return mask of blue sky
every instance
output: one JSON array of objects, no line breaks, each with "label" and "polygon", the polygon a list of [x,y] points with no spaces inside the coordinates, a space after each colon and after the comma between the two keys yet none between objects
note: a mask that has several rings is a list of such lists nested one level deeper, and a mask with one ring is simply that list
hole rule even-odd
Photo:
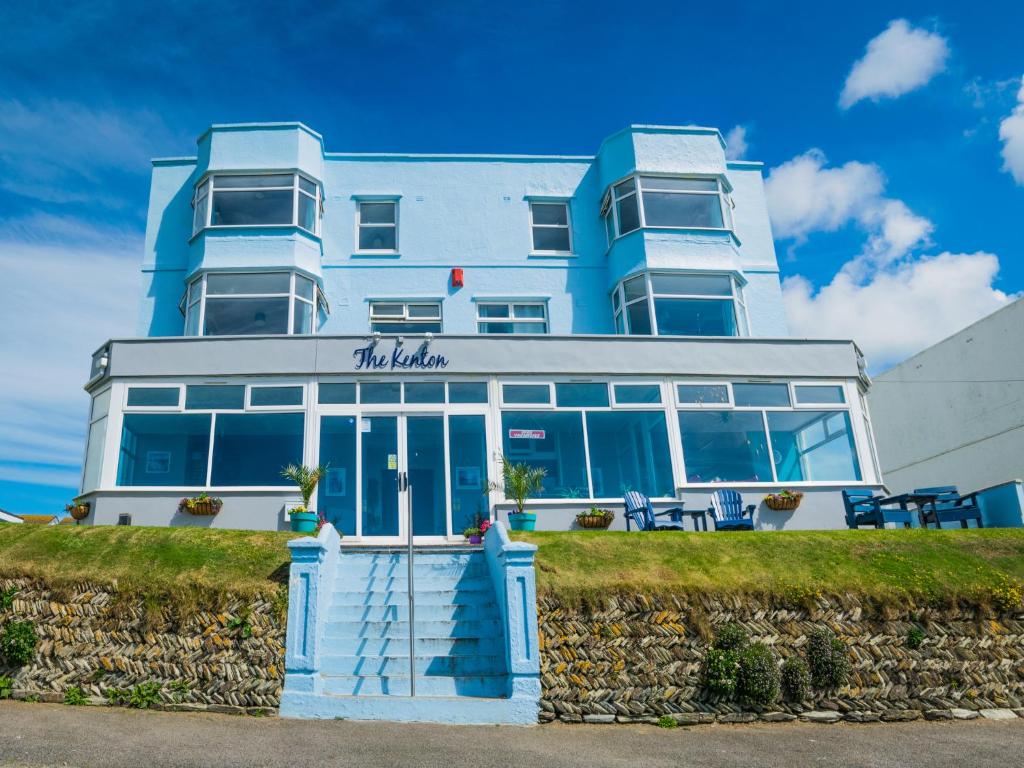
[{"label": "blue sky", "polygon": [[149,3],[78,3],[60,7],[13,0],[0,8],[0,249],[0,320],[7,329],[0,346],[9,368],[0,385],[0,507],[17,512],[56,511],[75,493],[88,405],[82,390],[91,351],[105,338],[134,333],[136,278],[146,214],[150,157],[192,154],[195,137],[211,122],[301,120],[323,134],[330,150],[589,154],[607,135],[631,122],[715,125],[728,133],[734,155],[764,161],[791,326],[798,335],[855,336],[878,371],[998,308],[1024,289],[1024,91],[1023,3],[857,3],[838,11],[832,3],[519,3],[502,9],[489,2],[400,3],[363,1],[321,10],[306,2],[177,2],[158,9]]}]

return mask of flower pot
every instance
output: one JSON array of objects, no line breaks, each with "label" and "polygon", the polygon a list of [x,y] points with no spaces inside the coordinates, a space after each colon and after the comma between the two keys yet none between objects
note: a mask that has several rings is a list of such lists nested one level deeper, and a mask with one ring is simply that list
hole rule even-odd
[{"label": "flower pot", "polygon": [[315,512],[290,512],[290,529],[292,532],[305,533],[315,533],[318,521],[318,514]]},{"label": "flower pot", "polygon": [[589,514],[576,516],[576,522],[580,527],[590,529],[607,529],[613,520],[613,516],[600,514],[594,515]]},{"label": "flower pot", "polygon": [[70,514],[73,519],[77,521],[81,521],[87,517],[90,511],[90,507],[89,503],[81,503],[70,506],[69,510]]},{"label": "flower pot", "polygon": [[520,531],[531,531],[535,530],[536,518],[536,513],[525,512],[521,513],[515,513],[509,514],[509,522],[511,530]]},{"label": "flower pot", "polygon": [[777,494],[770,494],[764,498],[765,505],[770,509],[776,511],[791,511],[798,508],[803,498],[803,493],[797,493],[792,495],[784,496]]},{"label": "flower pot", "polygon": [[467,538],[470,544],[478,545],[482,543],[482,535],[472,535]]},{"label": "flower pot", "polygon": [[216,515],[219,510],[219,506],[214,504],[213,500],[208,499],[204,500],[198,500],[186,509],[191,514],[199,516],[211,516]]}]

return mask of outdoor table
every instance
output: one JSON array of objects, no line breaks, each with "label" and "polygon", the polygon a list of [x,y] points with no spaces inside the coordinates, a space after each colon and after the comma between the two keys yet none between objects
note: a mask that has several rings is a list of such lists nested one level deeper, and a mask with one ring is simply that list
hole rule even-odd
[{"label": "outdoor table", "polygon": [[[673,522],[682,522],[682,515],[686,515],[690,517],[694,531],[702,531],[707,532],[707,528],[706,509],[684,510],[685,502],[679,498],[679,505],[682,511],[672,516]],[[681,490],[677,488],[677,499],[681,494]]]},{"label": "outdoor table", "polygon": [[917,508],[920,526],[925,528],[923,517],[923,506],[934,501],[939,495],[932,493],[928,493],[910,492],[883,498],[878,501],[879,506],[893,504],[897,504],[905,511],[909,511],[909,505],[914,504]]}]

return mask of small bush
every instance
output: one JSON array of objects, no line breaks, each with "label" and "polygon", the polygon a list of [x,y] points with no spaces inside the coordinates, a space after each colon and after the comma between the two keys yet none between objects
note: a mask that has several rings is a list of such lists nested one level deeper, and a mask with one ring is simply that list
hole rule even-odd
[{"label": "small bush", "polygon": [[905,642],[906,647],[912,650],[920,648],[924,641],[925,637],[924,631],[919,626],[913,626],[908,631]]},{"label": "small bush", "polygon": [[28,621],[11,621],[6,624],[0,636],[0,653],[11,666],[21,666],[29,662],[34,654],[38,639],[32,624]]},{"label": "small bush", "polygon": [[135,685],[128,693],[127,702],[129,707],[141,709],[147,709],[154,705],[159,703],[160,684],[153,682]]},{"label": "small bush", "polygon": [[735,692],[739,667],[738,653],[733,650],[725,650],[711,647],[706,654],[702,672],[704,687],[714,695],[727,697],[732,696]]},{"label": "small bush", "polygon": [[829,629],[822,627],[814,630],[810,633],[807,648],[807,659],[813,687],[820,690],[830,690],[840,687],[846,680],[850,670],[850,665],[846,645]]},{"label": "small bush", "polygon": [[12,607],[14,597],[19,590],[15,587],[9,587],[9,588],[0,592],[0,611],[6,611]]},{"label": "small bush", "polygon": [[10,677],[4,676],[0,676],[0,700],[8,699],[11,697],[13,689],[13,681]]},{"label": "small bush", "polygon": [[674,718],[669,715],[662,715],[657,722],[658,727],[668,729],[676,728],[678,726],[678,722]]},{"label": "small bush", "polygon": [[780,684],[780,673],[774,654],[764,643],[755,643],[739,651],[736,691],[741,698],[751,703],[765,705],[775,702],[779,698]]},{"label": "small bush", "polygon": [[65,689],[64,699],[64,703],[68,705],[75,706],[84,705],[88,704],[88,698],[79,686],[73,686]]},{"label": "small bush", "polygon": [[783,697],[789,702],[801,702],[809,699],[811,682],[809,669],[807,664],[801,657],[790,657],[782,664],[780,672],[780,686]]},{"label": "small bush", "polygon": [[125,689],[115,688],[110,688],[105,691],[105,696],[109,706],[115,706],[123,704],[127,702],[129,691]]},{"label": "small bush", "polygon": [[748,635],[745,629],[737,623],[729,622],[721,627],[716,634],[713,646],[716,649],[727,651],[730,650],[736,651],[746,645],[748,639]]}]

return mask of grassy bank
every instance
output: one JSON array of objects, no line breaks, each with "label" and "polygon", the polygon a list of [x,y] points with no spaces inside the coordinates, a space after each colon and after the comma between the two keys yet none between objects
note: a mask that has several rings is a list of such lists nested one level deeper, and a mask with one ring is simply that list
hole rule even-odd
[{"label": "grassy bank", "polygon": [[242,596],[274,593],[287,579],[287,567],[290,560],[286,542],[297,535],[292,533],[235,531],[200,528],[168,528],[89,526],[38,526],[25,525],[0,525],[0,577],[27,577],[41,580],[52,587],[59,588],[86,581],[105,584],[116,582],[123,592],[170,596],[194,593],[220,595],[230,592]]},{"label": "grassy bank", "polygon": [[745,594],[804,601],[819,594],[834,595],[852,594],[890,604],[909,598],[934,604],[986,603],[1004,607],[1020,604],[1020,588],[1024,580],[1024,530],[993,529],[961,531],[914,530],[699,533],[552,532],[514,533],[512,537],[539,545],[537,560],[538,589],[544,594],[556,594],[567,599],[595,599],[615,592]]}]

